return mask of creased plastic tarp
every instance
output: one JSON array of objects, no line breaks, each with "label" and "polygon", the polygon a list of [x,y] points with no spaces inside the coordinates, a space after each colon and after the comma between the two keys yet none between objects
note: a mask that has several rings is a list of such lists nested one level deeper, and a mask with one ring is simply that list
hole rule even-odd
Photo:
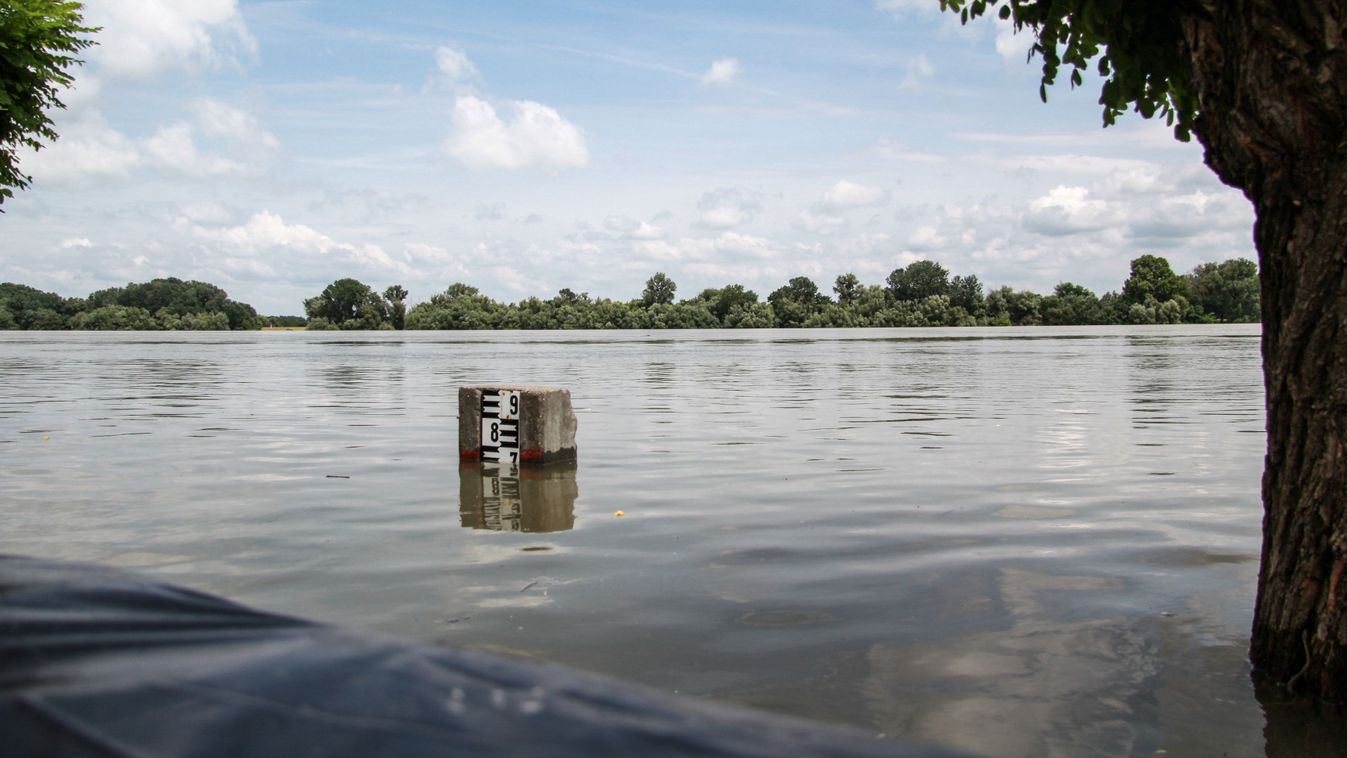
[{"label": "creased plastic tarp", "polygon": [[222,599],[104,567],[0,556],[0,755],[233,756],[420,755],[593,755],[933,756],[947,753],[872,740],[867,735],[658,693],[561,668],[362,635],[331,626],[256,611]]}]

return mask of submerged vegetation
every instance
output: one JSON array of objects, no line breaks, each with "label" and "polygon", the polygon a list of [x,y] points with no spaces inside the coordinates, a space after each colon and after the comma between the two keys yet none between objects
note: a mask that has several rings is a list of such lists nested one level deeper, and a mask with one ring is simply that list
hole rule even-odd
[{"label": "submerged vegetation", "polygon": [[1240,258],[1200,265],[1187,275],[1177,275],[1164,257],[1144,255],[1131,261],[1131,272],[1120,291],[1098,295],[1082,285],[1062,281],[1048,296],[1004,286],[987,292],[976,276],[953,276],[939,263],[922,260],[892,271],[882,284],[863,284],[854,273],[837,276],[830,296],[808,277],[795,277],[763,298],[740,284],[705,289],[689,299],[677,300],[677,284],[663,272],[652,275],[638,299],[617,301],[563,289],[550,299],[530,297],[513,304],[495,301],[468,284],[457,283],[408,309],[408,291],[398,284],[379,291],[353,278],[338,279],[304,303],[306,316],[259,316],[251,306],[228,299],[227,292],[211,284],[170,278],[102,290],[83,298],[67,298],[20,284],[0,283],[0,329],[171,330],[213,330],[303,326],[315,330],[441,329],[616,329],[997,326],[1253,322],[1259,319],[1258,271],[1254,262]]}]

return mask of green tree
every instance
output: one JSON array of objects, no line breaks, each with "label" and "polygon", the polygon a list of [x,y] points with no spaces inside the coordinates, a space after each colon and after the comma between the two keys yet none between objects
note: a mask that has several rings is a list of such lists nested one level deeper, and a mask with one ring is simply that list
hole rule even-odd
[{"label": "green tree", "polygon": [[1042,320],[1041,313],[1042,298],[1038,294],[1025,290],[1016,291],[1008,286],[1003,286],[988,294],[985,303],[989,325],[1002,325],[1027,326],[1040,324]]},{"label": "green tree", "polygon": [[772,292],[767,299],[776,317],[777,325],[781,327],[801,327],[813,315],[819,312],[829,301],[826,295],[822,294],[811,278],[801,276],[790,279],[787,284]]},{"label": "green tree", "polygon": [[442,293],[432,296],[429,301],[417,305],[406,315],[406,329],[472,330],[502,328],[532,329],[547,328],[561,328],[562,324],[554,317],[559,308],[552,302],[531,298],[527,302],[530,310],[521,314],[518,309],[508,309],[484,295],[475,287],[461,283],[453,283]]},{"label": "green tree", "polygon": [[260,318],[251,306],[231,300],[224,290],[214,285],[198,281],[186,281],[170,277],[156,279],[143,283],[130,283],[123,287],[108,288],[89,294],[85,308],[92,309],[112,305],[142,309],[157,316],[161,313],[179,318],[168,323],[179,323],[183,316],[222,313],[228,321],[226,329],[252,330],[261,326]]},{"label": "green tree", "polygon": [[582,303],[591,300],[587,292],[577,294],[569,288],[562,288],[552,300],[553,304],[559,307],[571,306],[573,307]]},{"label": "green tree", "polygon": [[948,294],[952,305],[962,308],[969,314],[976,318],[983,316],[985,311],[985,301],[983,287],[977,276],[970,275],[968,276],[955,276],[949,283]]},{"label": "green tree", "polygon": [[663,272],[657,272],[646,281],[641,300],[642,307],[648,307],[657,304],[673,304],[678,285]]},{"label": "green tree", "polygon": [[1183,283],[1179,276],[1173,271],[1167,258],[1147,254],[1132,260],[1130,266],[1130,277],[1124,282],[1122,294],[1130,303],[1143,303],[1150,297],[1162,303],[1182,294]]},{"label": "green tree", "polygon": [[864,285],[858,292],[854,300],[842,307],[852,315],[847,320],[858,326],[878,326],[874,318],[889,305],[890,292],[882,285]]},{"label": "green tree", "polygon": [[[312,320],[322,320],[344,330],[378,329],[390,327],[386,303],[371,287],[353,278],[342,278],[328,285],[318,296],[305,300],[306,315]],[[311,323],[309,328],[320,328]]]},{"label": "green tree", "polygon": [[1105,314],[1098,297],[1088,288],[1069,282],[1064,282],[1057,284],[1052,295],[1043,298],[1040,305],[1042,323],[1046,325],[1088,325],[1105,323]]},{"label": "green tree", "polygon": [[735,304],[724,319],[724,326],[731,328],[771,328],[777,326],[777,320],[772,306],[764,302],[756,302],[749,304]]},{"label": "green tree", "polygon": [[405,325],[406,309],[405,301],[408,295],[407,290],[400,285],[392,285],[385,289],[383,296],[389,306],[390,321],[395,330],[403,330]]},{"label": "green tree", "polygon": [[[656,304],[647,311],[649,318],[645,328],[656,329],[698,329],[717,328],[723,326],[722,320],[714,314],[704,301],[699,299],[675,304]],[[753,301],[756,302],[756,295],[750,292],[753,296]]]},{"label": "green tree", "polygon": [[899,301],[915,301],[934,296],[949,296],[949,285],[948,272],[943,266],[933,261],[923,260],[915,262],[904,268],[899,268],[890,273],[886,280],[892,297]]},{"label": "green tree", "polygon": [[76,330],[127,331],[142,331],[159,330],[164,327],[151,313],[143,308],[114,305],[106,305],[76,314],[70,321],[70,328]]},{"label": "green tree", "polygon": [[13,190],[29,187],[31,179],[19,170],[17,152],[22,148],[40,149],[45,143],[58,139],[48,112],[64,107],[57,93],[73,81],[69,68],[82,62],[74,56],[94,43],[86,36],[98,30],[83,25],[82,4],[63,0],[6,0],[0,7],[0,204],[13,195]]},{"label": "green tree", "polygon": [[694,304],[701,304],[707,309],[720,325],[724,324],[730,312],[737,306],[747,308],[758,302],[759,298],[757,293],[739,284],[729,284],[722,288],[709,288],[704,290],[689,303]]},{"label": "green tree", "polygon": [[1117,324],[1128,323],[1127,314],[1131,305],[1117,291],[1110,291],[1101,296],[1099,300],[1102,316],[1101,323],[1110,324]]},{"label": "green tree", "polygon": [[1204,263],[1195,267],[1191,273],[1183,277],[1185,289],[1189,294],[1192,304],[1210,319],[1222,322],[1256,322],[1259,317],[1259,286],[1257,265],[1244,257],[1217,263]]},{"label": "green tree", "polygon": [[1225,184],[1241,189],[1255,206],[1254,242],[1258,252],[1268,451],[1263,482],[1264,538],[1250,654],[1257,675],[1327,700],[1347,701],[1347,581],[1341,581],[1347,561],[1347,430],[1337,409],[1347,406],[1347,339],[1341,338],[1347,305],[1347,169],[1342,139],[1347,129],[1347,56],[1344,52],[1344,0],[1178,0],[1004,0],[941,0],[942,7],[960,12],[966,21],[993,9],[1036,39],[1030,53],[1042,59],[1041,98],[1065,66],[1073,85],[1083,84],[1082,71],[1097,70],[1103,81],[1100,97],[1106,126],[1127,110],[1165,118],[1182,141],[1194,134],[1205,148],[1205,161]]},{"label": "green tree", "polygon": [[41,291],[29,286],[12,283],[0,283],[0,307],[4,307],[13,320],[14,328],[28,330],[58,330],[67,328],[68,319],[82,309],[83,303],[79,301],[68,300],[55,293]]},{"label": "green tree", "polygon": [[837,276],[833,289],[837,296],[837,302],[842,305],[848,305],[854,303],[858,298],[862,290],[862,285],[858,277],[853,272]]}]

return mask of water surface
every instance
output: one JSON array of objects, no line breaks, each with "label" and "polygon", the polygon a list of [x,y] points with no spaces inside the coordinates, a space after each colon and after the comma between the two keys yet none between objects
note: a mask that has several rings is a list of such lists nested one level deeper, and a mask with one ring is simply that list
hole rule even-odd
[{"label": "water surface", "polygon": [[[1257,327],[1210,327],[704,332],[95,334],[14,332],[0,336],[0,551],[126,566],[270,609],[438,643],[482,648],[605,672],[654,686],[1000,755],[1260,755],[1284,743],[1341,755],[1341,732],[1312,718],[1291,728],[1270,723],[1249,682],[1246,649],[1258,563],[1263,422]],[[577,467],[516,480],[456,462],[456,388],[490,381],[568,386],[579,420]],[[1264,730],[1290,735],[1268,744]]]}]

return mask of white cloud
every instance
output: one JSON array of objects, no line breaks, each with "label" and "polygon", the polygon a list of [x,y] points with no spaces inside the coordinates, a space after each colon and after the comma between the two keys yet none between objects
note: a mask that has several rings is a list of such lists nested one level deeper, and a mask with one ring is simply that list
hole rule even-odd
[{"label": "white cloud", "polygon": [[1025,228],[1045,235],[1056,236],[1099,230],[1115,226],[1120,220],[1119,215],[1104,201],[1091,198],[1089,190],[1084,187],[1058,186],[1045,195],[1032,201],[1024,215]]},{"label": "white cloud", "polygon": [[892,14],[897,18],[901,19],[912,12],[928,13],[937,12],[941,9],[938,0],[875,0],[875,8]]},{"label": "white cloud", "polygon": [[1161,195],[1127,209],[1127,233],[1131,238],[1146,240],[1148,244],[1173,244],[1180,240],[1198,242],[1205,238],[1214,242],[1217,237],[1247,240],[1252,221],[1252,214],[1247,201],[1238,196],[1226,193],[1214,194],[1200,190],[1187,194]]},{"label": "white cloud", "polygon": [[941,236],[936,228],[932,226],[920,226],[910,235],[907,241],[907,250],[922,252],[937,250],[943,248],[946,244],[945,238]]},{"label": "white cloud", "polygon": [[491,104],[474,96],[465,95],[457,98],[452,119],[452,132],[444,148],[450,156],[469,168],[516,170],[535,166],[559,168],[582,167],[588,163],[589,153],[581,131],[552,108],[533,101],[512,101],[508,103],[512,118],[503,120]]},{"label": "white cloud", "polygon": [[225,224],[232,220],[236,216],[230,209],[218,203],[206,201],[183,204],[179,209],[180,216],[184,221],[200,223]]},{"label": "white cloud", "polygon": [[845,216],[816,203],[809,208],[801,211],[795,228],[817,234],[831,234],[843,230],[847,227],[847,220]]},{"label": "white cloud", "polygon": [[767,260],[779,256],[783,251],[769,239],[733,231],[725,231],[714,237],[685,237],[673,242],[662,240],[641,240],[633,243],[632,250],[639,258],[658,263],[698,261],[712,261],[722,264],[746,260]]},{"label": "white cloud", "polygon": [[249,32],[234,0],[106,0],[88,3],[86,18],[90,24],[103,27],[96,37],[99,44],[89,51],[89,58],[97,63],[99,72],[114,76],[145,79],[167,71],[216,66],[256,52],[256,43]]},{"label": "white cloud", "polygon": [[701,83],[709,85],[729,85],[739,79],[742,73],[742,66],[736,58],[726,58],[714,61],[710,67],[702,76]]},{"label": "white cloud", "polygon": [[832,235],[844,232],[849,228],[849,221],[845,212],[852,209],[884,205],[889,201],[890,193],[882,187],[865,185],[845,180],[838,180],[824,195],[822,199],[801,212],[793,226],[797,229],[815,234]]},{"label": "white cloud", "polygon": [[772,258],[778,250],[768,239],[727,230],[714,239],[681,240],[683,244],[697,257],[720,260],[727,256],[734,257],[746,257],[762,259]]},{"label": "white cloud", "polygon": [[445,80],[450,83],[474,79],[478,78],[478,72],[475,66],[464,52],[452,46],[440,46],[435,51],[434,56],[437,69]]},{"label": "white cloud", "polygon": [[923,53],[909,61],[905,77],[898,87],[903,90],[911,90],[919,88],[923,82],[933,76],[935,72],[935,68]]},{"label": "white cloud", "polygon": [[605,217],[604,227],[615,234],[618,239],[645,240],[658,240],[665,238],[665,231],[660,227],[645,221],[637,221],[624,216],[614,216]]},{"label": "white cloud", "polygon": [[995,49],[1006,61],[1015,64],[1022,65],[1026,62],[1028,53],[1035,40],[1034,34],[1027,32],[1017,33],[1012,23],[1008,22],[998,22],[997,27],[997,32],[995,40]]},{"label": "white cloud", "polygon": [[143,142],[143,148],[148,159],[164,168],[191,176],[215,176],[243,172],[244,166],[238,162],[214,156],[203,155],[197,147],[191,125],[184,123],[178,123],[162,128]]},{"label": "white cloud", "polygon": [[[249,254],[265,253],[270,254],[280,250],[308,256],[337,254],[340,258],[368,270],[390,270],[405,274],[413,273],[410,267],[392,258],[379,245],[342,243],[304,224],[289,224],[279,215],[264,210],[254,214],[245,224],[223,228],[193,227],[193,234],[197,239],[223,244]],[[269,268],[274,268],[280,262],[254,257],[233,259],[239,261],[250,260]]]},{"label": "white cloud", "polygon": [[864,185],[846,180],[840,180],[825,193],[822,201],[823,205],[832,209],[846,209],[887,204],[889,197],[889,191],[881,187]]},{"label": "white cloud", "polygon": [[637,228],[628,233],[632,239],[647,240],[662,239],[665,235],[664,230],[660,227],[643,221],[638,224]]},{"label": "white cloud", "polygon": [[90,248],[93,246],[91,241],[87,238],[69,238],[61,241],[60,245],[61,249],[86,248]]},{"label": "white cloud", "polygon": [[211,98],[201,98],[193,104],[192,109],[197,123],[205,135],[242,144],[253,150],[261,149],[270,150],[278,147],[279,143],[274,135],[262,128],[255,117],[246,112]]},{"label": "white cloud", "polygon": [[881,139],[875,144],[874,151],[878,157],[888,160],[927,163],[941,162],[945,158],[934,153],[917,150],[905,145],[886,139]]},{"label": "white cloud", "polygon": [[310,227],[300,224],[287,224],[281,216],[263,210],[253,215],[245,224],[218,229],[198,227],[194,234],[201,239],[222,242],[249,249],[260,249],[274,247],[309,249],[324,252],[338,246],[335,241]]},{"label": "white cloud", "polygon": [[[202,98],[190,106],[194,122],[178,121],[161,127],[144,139],[134,140],[109,126],[97,111],[89,111],[79,118],[61,126],[62,137],[43,150],[21,156],[21,167],[36,178],[58,184],[103,177],[123,176],[146,165],[189,176],[207,177],[241,173],[260,168],[269,152],[279,146],[276,138],[261,127],[252,115],[213,99]],[[209,152],[203,151],[198,139],[201,135],[212,139]]]},{"label": "white cloud", "polygon": [[87,118],[62,126],[62,137],[42,150],[34,152],[25,151],[20,158],[20,168],[39,182],[67,183],[89,178],[124,175],[143,161],[140,151],[133,141],[109,126],[95,114]]},{"label": "white cloud", "polygon": [[762,207],[760,194],[753,191],[735,188],[724,188],[704,193],[698,203],[698,226],[716,229],[730,229],[751,221]]}]

